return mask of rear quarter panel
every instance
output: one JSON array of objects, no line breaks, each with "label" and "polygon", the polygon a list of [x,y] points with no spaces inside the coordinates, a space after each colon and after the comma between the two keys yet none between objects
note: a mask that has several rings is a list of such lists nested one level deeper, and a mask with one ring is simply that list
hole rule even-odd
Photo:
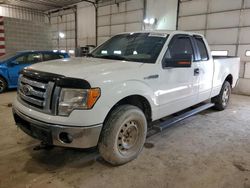
[{"label": "rear quarter panel", "polygon": [[233,79],[232,87],[234,88],[235,87],[239,77],[240,62],[240,58],[238,57],[223,57],[225,58],[220,57],[218,58],[214,58],[214,73],[213,84],[212,97],[218,95],[224,82],[228,75],[232,75]]}]

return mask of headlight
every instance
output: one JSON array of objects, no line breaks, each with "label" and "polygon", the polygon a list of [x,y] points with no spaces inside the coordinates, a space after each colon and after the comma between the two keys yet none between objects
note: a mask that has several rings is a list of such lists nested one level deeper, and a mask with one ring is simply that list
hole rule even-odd
[{"label": "headlight", "polygon": [[63,88],[61,91],[59,102],[58,111],[58,115],[66,116],[70,114],[74,109],[91,109],[94,105],[100,96],[101,92],[99,88],[89,89],[75,89]]}]

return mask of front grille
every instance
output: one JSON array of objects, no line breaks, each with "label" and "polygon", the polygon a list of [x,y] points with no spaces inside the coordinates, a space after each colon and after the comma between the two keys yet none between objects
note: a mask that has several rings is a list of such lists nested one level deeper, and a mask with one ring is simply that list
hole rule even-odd
[{"label": "front grille", "polygon": [[33,109],[40,112],[52,115],[57,115],[58,105],[61,88],[91,89],[90,83],[85,80],[80,79],[76,78],[66,77],[62,75],[44,72],[29,69],[25,69],[21,71],[18,82],[18,98],[17,96],[18,101],[29,108]]},{"label": "front grille", "polygon": [[51,105],[50,105],[52,97],[52,92],[54,88],[54,82],[42,80],[36,80],[36,78],[34,78],[28,77],[24,75],[20,75],[19,79],[18,88],[18,94],[21,101],[27,104],[31,107],[41,110],[44,112],[50,113],[51,111]]}]

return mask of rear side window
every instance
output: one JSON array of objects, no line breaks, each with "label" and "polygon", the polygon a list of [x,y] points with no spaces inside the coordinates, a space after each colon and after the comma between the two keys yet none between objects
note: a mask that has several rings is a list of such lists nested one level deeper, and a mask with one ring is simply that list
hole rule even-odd
[{"label": "rear side window", "polygon": [[200,38],[195,38],[198,48],[200,55],[200,59],[201,57],[200,61],[207,61],[209,59],[207,49],[205,44],[202,38],[198,37]]},{"label": "rear side window", "polygon": [[170,59],[175,58],[176,55],[181,54],[190,54],[194,56],[192,44],[190,38],[188,37],[182,36],[184,37],[179,37],[172,40],[166,53],[165,58]]},{"label": "rear side window", "polygon": [[48,54],[44,54],[44,61],[54,60],[57,59],[61,59],[65,57],[61,54],[57,54],[49,53]]}]

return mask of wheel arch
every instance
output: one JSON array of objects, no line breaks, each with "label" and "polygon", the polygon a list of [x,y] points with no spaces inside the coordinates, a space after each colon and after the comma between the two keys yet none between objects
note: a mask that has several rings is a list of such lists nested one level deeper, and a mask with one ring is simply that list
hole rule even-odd
[{"label": "wheel arch", "polygon": [[226,75],[228,76],[226,77],[224,82],[227,81],[229,82],[232,87],[233,83],[233,78],[232,74],[228,74],[230,75]]},{"label": "wheel arch", "polygon": [[113,112],[115,108],[121,105],[123,105],[127,104],[135,106],[142,110],[148,122],[151,122],[152,120],[152,108],[149,101],[148,102],[147,98],[141,95],[132,95],[125,97],[117,102],[109,111],[106,117],[105,116],[104,124],[110,116],[112,112]]}]

